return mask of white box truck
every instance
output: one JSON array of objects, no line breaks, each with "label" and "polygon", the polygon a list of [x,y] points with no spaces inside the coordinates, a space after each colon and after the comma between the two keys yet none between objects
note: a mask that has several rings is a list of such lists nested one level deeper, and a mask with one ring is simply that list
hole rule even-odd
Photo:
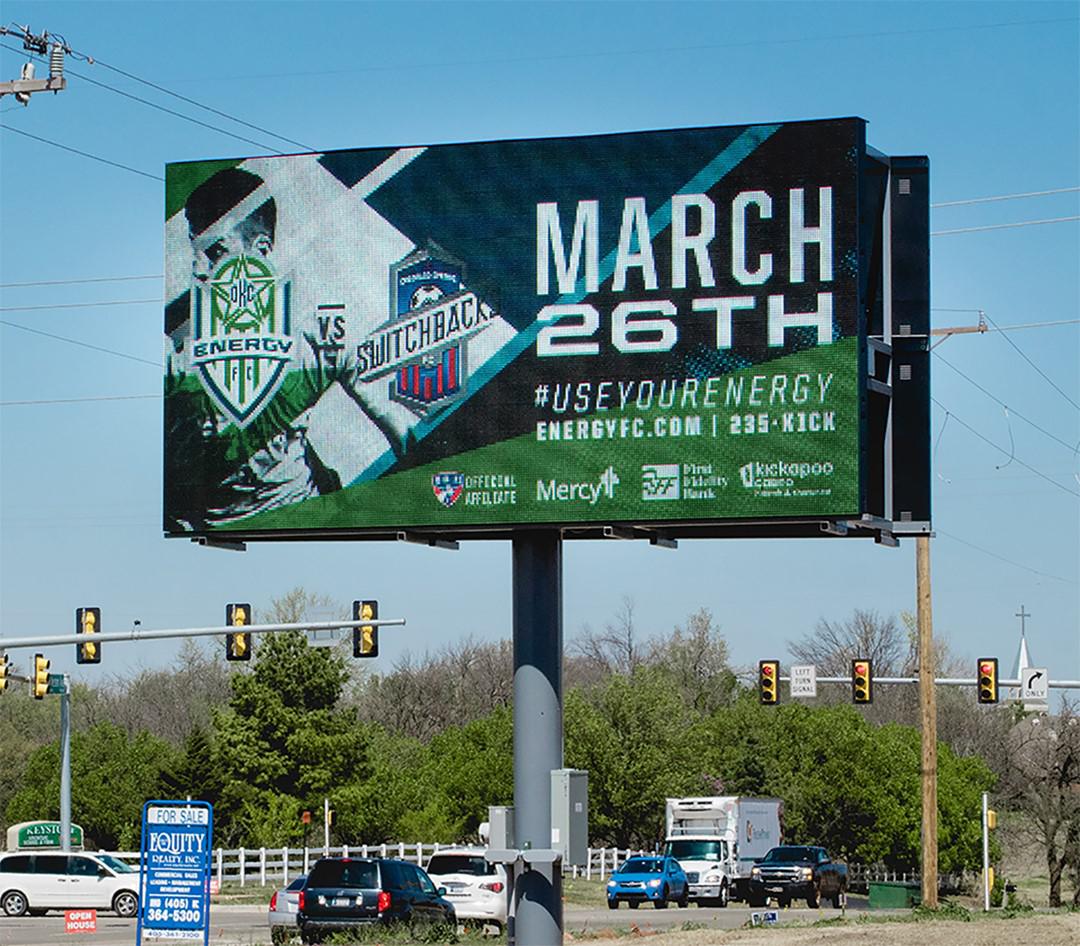
[{"label": "white box truck", "polygon": [[700,905],[725,907],[730,899],[746,900],[751,867],[772,848],[782,843],[783,823],[783,802],[774,798],[749,798],[734,796],[667,798],[666,804],[665,854],[676,858],[688,875],[690,899]]}]

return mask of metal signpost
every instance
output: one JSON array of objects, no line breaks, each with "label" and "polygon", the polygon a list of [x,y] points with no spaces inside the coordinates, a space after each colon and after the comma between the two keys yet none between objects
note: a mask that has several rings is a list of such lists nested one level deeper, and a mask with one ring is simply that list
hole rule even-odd
[{"label": "metal signpost", "polygon": [[208,802],[163,800],[146,802],[143,807],[139,907],[136,944],[141,946],[144,938],[202,940],[205,946],[209,941],[210,919],[209,915],[213,808]]}]

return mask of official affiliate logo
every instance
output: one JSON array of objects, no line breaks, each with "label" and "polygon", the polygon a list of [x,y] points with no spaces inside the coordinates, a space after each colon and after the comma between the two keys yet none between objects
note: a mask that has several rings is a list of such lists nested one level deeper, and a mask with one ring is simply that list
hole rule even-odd
[{"label": "official affiliate logo", "polygon": [[276,392],[284,377],[286,367],[293,356],[294,339],[290,336],[289,315],[289,282],[279,284],[267,260],[241,255],[226,260],[214,272],[207,289],[196,287],[193,291],[195,311],[192,361],[205,389],[226,415],[242,428],[254,420]]},{"label": "official affiliate logo", "polygon": [[460,472],[440,472],[432,475],[432,489],[437,500],[447,508],[453,506],[463,492],[465,480],[464,474]]}]

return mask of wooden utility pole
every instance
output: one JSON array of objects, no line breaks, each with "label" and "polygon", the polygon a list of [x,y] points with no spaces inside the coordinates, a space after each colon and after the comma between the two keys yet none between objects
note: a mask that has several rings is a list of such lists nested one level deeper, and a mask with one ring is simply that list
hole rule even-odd
[{"label": "wooden utility pole", "polygon": [[936,701],[933,644],[929,535],[918,535],[916,539],[918,647],[919,653],[919,686],[921,717],[921,777],[922,791],[921,870],[922,904],[930,908],[938,907],[938,839]]}]

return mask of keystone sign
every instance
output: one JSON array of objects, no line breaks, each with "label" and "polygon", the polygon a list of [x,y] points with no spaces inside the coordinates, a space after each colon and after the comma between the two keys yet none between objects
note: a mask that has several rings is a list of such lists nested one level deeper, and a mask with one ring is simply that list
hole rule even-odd
[{"label": "keystone sign", "polygon": [[822,521],[897,520],[929,529],[928,182],[925,158],[888,158],[867,146],[864,120],[849,119],[643,132],[600,136],[362,150],[170,164],[166,169],[165,445],[164,530],[167,535],[250,539],[338,535],[387,539],[409,529],[454,536],[504,537],[523,526],[564,526],[568,535],[592,536],[609,524],[663,529],[673,535],[820,534]]},{"label": "keystone sign", "polygon": [[[44,848],[60,849],[61,845],[61,824],[57,821],[35,821],[13,825],[7,829],[7,850]],[[84,840],[82,826],[70,824],[70,846],[74,849],[82,850]]]}]

